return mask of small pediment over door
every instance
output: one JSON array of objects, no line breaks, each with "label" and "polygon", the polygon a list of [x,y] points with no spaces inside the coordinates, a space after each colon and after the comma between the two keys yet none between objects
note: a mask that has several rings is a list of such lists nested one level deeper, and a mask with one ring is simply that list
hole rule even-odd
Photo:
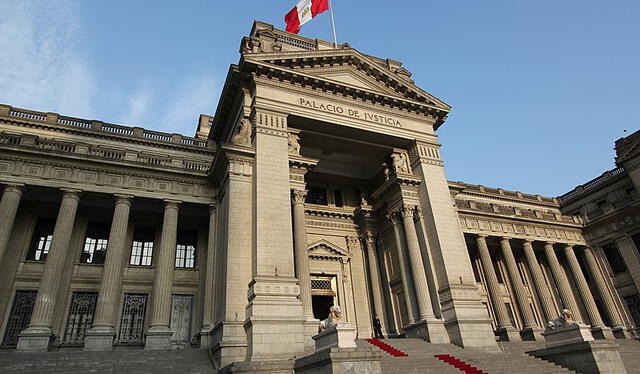
[{"label": "small pediment over door", "polygon": [[351,256],[348,251],[340,247],[339,246],[324,239],[322,239],[313,243],[308,246],[308,254],[310,258],[329,260],[341,260],[345,258],[350,258]]}]

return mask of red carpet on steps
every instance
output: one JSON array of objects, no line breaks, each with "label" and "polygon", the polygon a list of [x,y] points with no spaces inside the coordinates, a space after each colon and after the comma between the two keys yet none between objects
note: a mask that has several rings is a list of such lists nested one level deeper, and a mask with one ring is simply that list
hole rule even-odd
[{"label": "red carpet on steps", "polygon": [[437,358],[465,373],[470,374],[488,374],[481,370],[454,357],[447,354],[441,354],[433,356]]},{"label": "red carpet on steps", "polygon": [[376,346],[389,354],[395,357],[401,357],[408,356],[407,354],[395,348],[390,345],[385,343],[378,339],[366,339],[367,342],[371,344]]}]

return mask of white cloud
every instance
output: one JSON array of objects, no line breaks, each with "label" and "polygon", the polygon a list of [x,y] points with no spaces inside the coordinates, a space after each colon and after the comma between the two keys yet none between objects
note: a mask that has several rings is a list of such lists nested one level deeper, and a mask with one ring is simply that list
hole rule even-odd
[{"label": "white cloud", "polygon": [[128,103],[128,113],[122,118],[121,123],[126,125],[137,126],[141,123],[146,123],[149,119],[150,113],[152,109],[151,104],[152,106],[153,99],[150,93],[147,89],[140,89],[129,98]]},{"label": "white cloud", "polygon": [[20,107],[65,113],[81,117],[91,116],[91,99],[95,88],[90,70],[86,60],[78,50],[77,45],[82,16],[79,7],[74,1],[61,0],[44,2],[38,1],[21,0],[0,2],[0,102]]},{"label": "white cloud", "polygon": [[207,72],[185,78],[181,83],[179,87],[159,122],[157,129],[161,131],[182,133],[186,135],[192,135],[200,113],[212,113],[215,109],[216,101],[219,89],[216,77],[213,73]]}]

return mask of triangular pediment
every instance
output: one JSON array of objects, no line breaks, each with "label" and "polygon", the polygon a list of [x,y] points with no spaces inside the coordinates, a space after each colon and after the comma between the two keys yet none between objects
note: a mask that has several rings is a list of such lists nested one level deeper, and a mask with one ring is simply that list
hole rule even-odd
[{"label": "triangular pediment", "polygon": [[322,239],[313,243],[308,246],[308,254],[310,257],[323,258],[332,258],[337,259],[350,257],[349,252],[339,246],[324,239]]},{"label": "triangular pediment", "polygon": [[366,55],[350,48],[325,50],[247,53],[243,55],[245,63],[254,63],[270,69],[277,69],[287,75],[300,75],[307,79],[315,79],[327,81],[335,84],[388,96],[428,106],[437,110],[447,112],[451,109],[449,105],[415,85],[414,81],[410,79],[411,73],[397,62],[389,62],[385,64],[383,60]]}]

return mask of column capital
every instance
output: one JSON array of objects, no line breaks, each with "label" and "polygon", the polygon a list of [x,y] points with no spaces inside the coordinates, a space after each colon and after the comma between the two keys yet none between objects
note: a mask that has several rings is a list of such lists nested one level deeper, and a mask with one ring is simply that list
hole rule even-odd
[{"label": "column capital", "polygon": [[482,238],[486,240],[487,237],[488,239],[488,235],[484,234],[476,234],[476,240],[480,238]]},{"label": "column capital", "polygon": [[292,204],[304,204],[307,194],[308,190],[298,189],[292,189],[291,192],[291,196]]},{"label": "column capital", "polygon": [[179,200],[164,199],[165,206],[164,204],[164,210],[173,209],[177,210],[179,209],[179,205],[183,202]]},{"label": "column capital", "polygon": [[387,218],[391,221],[394,226],[401,224],[401,220],[400,213],[397,211],[392,211],[388,213],[386,217]]},{"label": "column capital", "polygon": [[564,246],[564,250],[567,251],[573,251],[574,249],[574,245],[570,243],[565,243]]},{"label": "column capital", "polygon": [[415,220],[419,220],[419,219],[423,218],[423,214],[422,209],[420,206],[416,206],[414,210],[414,218]]},{"label": "column capital", "polygon": [[376,235],[370,230],[366,230],[362,236],[364,240],[368,243],[374,243]]},{"label": "column capital", "polygon": [[215,213],[217,209],[217,203],[213,202],[214,203],[210,203],[208,206],[209,213],[210,215],[215,214]]},{"label": "column capital", "polygon": [[533,244],[533,240],[529,239],[523,239],[523,244],[527,244],[531,245]]},{"label": "column capital", "polygon": [[82,190],[76,189],[72,189],[62,188],[60,189],[63,193],[63,199],[66,198],[71,198],[77,200],[79,200],[82,193]]},{"label": "column capital", "polygon": [[553,247],[556,243],[551,241],[547,241],[544,243],[545,247],[550,247],[554,248]]},{"label": "column capital", "polygon": [[348,247],[354,247],[358,246],[359,242],[359,238],[357,236],[353,236],[349,235],[345,237],[347,244]]},{"label": "column capital", "polygon": [[12,183],[6,183],[4,189],[4,193],[11,192],[16,193],[20,193],[20,194],[24,191],[25,185],[26,184]]},{"label": "column capital", "polygon": [[115,202],[116,205],[120,204],[124,204],[131,205],[132,202],[134,197],[133,195],[121,194],[114,194],[114,198]]},{"label": "column capital", "polygon": [[414,205],[410,205],[404,204],[399,210],[400,215],[401,213],[402,218],[411,217],[413,217],[415,206]]},{"label": "column capital", "polygon": [[512,237],[504,236],[500,238],[500,242],[503,243],[505,243],[510,244],[510,240],[513,239]]}]

